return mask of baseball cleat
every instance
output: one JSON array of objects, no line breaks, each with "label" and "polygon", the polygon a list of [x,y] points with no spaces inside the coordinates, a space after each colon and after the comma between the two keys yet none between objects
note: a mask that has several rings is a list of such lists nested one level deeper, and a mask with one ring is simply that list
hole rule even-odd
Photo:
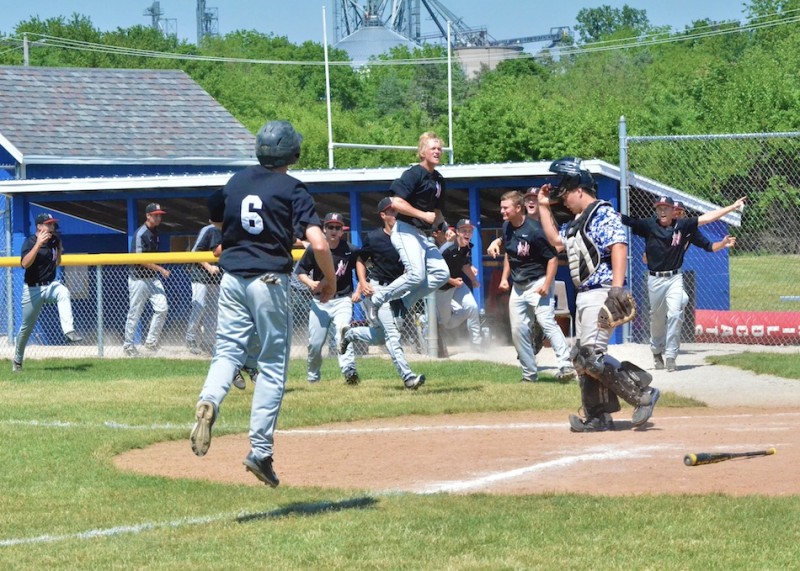
[{"label": "baseball cleat", "polygon": [[203,350],[199,347],[195,341],[187,341],[187,347],[192,355],[201,355],[203,354]]},{"label": "baseball cleat", "polygon": [[665,367],[664,361],[662,356],[659,352],[659,354],[655,354],[653,355],[654,361],[654,365],[656,370],[663,370]]},{"label": "baseball cleat", "polygon": [[241,369],[249,376],[252,383],[255,384],[258,378],[258,369],[245,366]]},{"label": "baseball cleat", "polygon": [[354,371],[350,371],[345,376],[345,380],[346,384],[351,385],[359,385],[360,379],[358,373]]},{"label": "baseball cleat", "polygon": [[346,337],[346,335],[350,328],[349,326],[341,326],[339,333],[339,338],[338,353],[343,356],[346,352],[350,342]]},{"label": "baseball cleat", "polygon": [[216,414],[213,403],[206,401],[200,401],[196,407],[196,422],[190,434],[190,441],[192,449],[195,455],[201,457],[205,455],[210,447],[211,437],[211,430],[215,421]]},{"label": "baseball cleat", "polygon": [[565,366],[561,368],[555,377],[558,382],[565,384],[577,379],[577,373],[574,368]]},{"label": "baseball cleat", "polygon": [[579,433],[588,432],[595,432],[614,431],[614,424],[611,415],[607,413],[603,413],[600,417],[591,417],[584,420],[576,415],[570,415],[569,417],[570,431]]},{"label": "baseball cleat", "polygon": [[68,342],[73,343],[77,343],[83,341],[83,337],[75,331],[74,330],[69,332],[65,333],[65,338]]},{"label": "baseball cleat", "polygon": [[22,370],[23,366],[22,367],[22,362],[19,362],[15,360],[13,360],[12,365],[12,372],[18,372]]},{"label": "baseball cleat", "polygon": [[251,451],[247,456],[243,462],[246,470],[252,473],[261,481],[267,485],[274,488],[279,485],[279,480],[272,467],[273,461],[271,455],[259,461]]},{"label": "baseball cleat", "polygon": [[237,371],[233,378],[232,382],[233,386],[243,391],[246,387],[246,382],[240,371]]},{"label": "baseball cleat", "polygon": [[412,390],[416,390],[425,383],[425,377],[422,373],[411,377],[405,380],[404,383],[405,389]]},{"label": "baseball cleat", "polygon": [[660,396],[660,390],[651,386],[642,396],[643,399],[649,401],[648,404],[641,404],[634,409],[631,423],[633,427],[638,427],[643,425],[648,421],[652,414],[655,406]]},{"label": "baseball cleat", "polygon": [[666,363],[666,370],[669,372],[674,372],[676,369],[676,360],[673,358],[667,358]]},{"label": "baseball cleat", "polygon": [[523,383],[534,383],[538,382],[538,375],[533,376],[535,377],[529,378],[525,378],[523,377],[520,382]]}]

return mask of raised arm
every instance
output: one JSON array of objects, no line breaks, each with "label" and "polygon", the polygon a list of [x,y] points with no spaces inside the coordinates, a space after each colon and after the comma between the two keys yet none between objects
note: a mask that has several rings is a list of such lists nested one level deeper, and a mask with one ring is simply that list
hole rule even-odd
[{"label": "raised arm", "polygon": [[742,197],[732,204],[723,208],[705,213],[698,218],[698,227],[715,221],[732,212],[743,207],[747,197]]},{"label": "raised arm", "polygon": [[549,194],[551,188],[551,184],[545,184],[539,190],[538,197],[540,216],[540,222],[547,240],[557,253],[563,251],[565,248],[558,231],[557,225],[550,209]]}]

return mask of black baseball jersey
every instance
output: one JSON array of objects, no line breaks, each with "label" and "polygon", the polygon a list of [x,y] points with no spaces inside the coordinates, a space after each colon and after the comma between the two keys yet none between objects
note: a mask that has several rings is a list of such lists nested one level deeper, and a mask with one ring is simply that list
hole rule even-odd
[{"label": "black baseball jersey", "polygon": [[291,273],[293,261],[291,251],[295,238],[303,238],[309,225],[321,226],[314,202],[305,185],[297,179],[287,174],[273,171],[256,164],[234,174],[225,186],[210,197],[208,202],[210,219],[217,222],[222,221],[222,252],[219,264],[225,271],[245,277],[254,277],[268,272],[281,273]]},{"label": "black baseball jersey", "polygon": [[[146,253],[159,251],[159,235],[157,227],[152,229],[148,228],[147,224],[144,224],[136,230],[132,240],[130,253]],[[156,277],[157,273],[156,271],[145,267],[141,265],[132,265],[130,268],[130,275],[137,279],[147,279]]]},{"label": "black baseball jersey", "polygon": [[[444,243],[439,249],[450,271],[450,278],[458,278],[463,276],[463,266],[471,264],[471,259],[473,244],[471,243],[461,249],[455,241]],[[448,282],[439,289],[444,290],[454,288]]]},{"label": "black baseball jersey", "polygon": [[513,227],[510,222],[506,221],[503,226],[503,240],[511,271],[511,279],[517,283],[527,283],[545,276],[548,262],[555,257],[556,253],[547,240],[539,223],[526,217],[524,222],[518,227]]},{"label": "black baseball jersey", "polygon": [[[390,190],[393,195],[404,199],[413,207],[426,212],[437,210],[444,212],[445,202],[445,182],[443,176],[437,171],[430,172],[420,165],[415,165],[408,169],[397,179],[392,182]],[[398,214],[396,218],[424,230],[431,230],[431,226],[414,217]]]},{"label": "black baseball jersey", "polygon": [[[335,297],[339,297],[352,294],[354,290],[353,285],[352,272],[355,268],[355,262],[359,252],[358,248],[341,239],[336,248],[331,248],[337,283]],[[313,249],[309,245],[295,268],[295,274],[307,274],[313,280],[318,281],[322,280],[324,276],[315,259]]]},{"label": "black baseball jersey", "polygon": [[[192,252],[200,252],[213,251],[222,241],[222,232],[211,223],[200,230],[197,240],[192,248]],[[221,277],[220,273],[212,275],[200,264],[192,264],[189,269],[189,274],[191,281],[209,284],[210,283],[219,283]]]},{"label": "black baseball jersey", "polygon": [[698,228],[698,217],[693,217],[674,220],[670,226],[665,227],[661,225],[656,217],[641,219],[622,215],[622,222],[631,228],[633,233],[644,238],[648,269],[652,271],[670,271],[680,269],[683,263],[685,253],[689,243],[693,242],[695,235],[699,233]]},{"label": "black baseball jersey", "polygon": [[369,232],[364,238],[359,256],[363,263],[372,260],[372,266],[369,271],[369,277],[377,281],[382,285],[387,285],[403,274],[405,270],[397,251],[391,242],[390,235],[385,232],[382,227]]},{"label": "black baseball jersey", "polygon": [[[58,261],[58,256],[60,244],[60,239],[54,232],[46,243],[41,245],[32,264],[25,269],[24,280],[27,285],[32,286],[38,283],[46,283],[55,280]],[[23,243],[21,251],[21,259],[25,257],[35,246],[37,239],[37,235],[32,235],[27,237]]]},{"label": "black baseball jersey", "polygon": [[[708,252],[713,252],[713,244],[702,232],[698,230],[697,232],[693,233],[690,239],[692,245],[694,245]],[[685,249],[688,249],[689,245],[687,242]]]}]

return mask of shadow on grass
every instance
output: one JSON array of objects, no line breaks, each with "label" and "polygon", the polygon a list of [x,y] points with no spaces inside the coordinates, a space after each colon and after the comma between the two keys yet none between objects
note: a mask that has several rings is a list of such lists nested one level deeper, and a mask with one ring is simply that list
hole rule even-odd
[{"label": "shadow on grass", "polygon": [[430,387],[427,384],[416,390],[408,390],[403,387],[397,387],[396,390],[411,394],[452,394],[474,392],[482,392],[483,388],[478,385],[473,386],[451,387]]},{"label": "shadow on grass", "polygon": [[342,511],[348,509],[365,509],[375,505],[379,502],[375,497],[363,497],[344,500],[336,502],[326,501],[310,503],[304,503],[292,504],[288,506],[270,511],[243,515],[236,518],[237,523],[245,523],[267,519],[272,519],[284,517],[292,515],[315,515],[321,513]]},{"label": "shadow on grass", "polygon": [[90,363],[78,363],[80,364],[48,365],[42,367],[42,370],[47,371],[57,372],[61,371],[80,372],[85,372],[95,368],[94,364]]}]

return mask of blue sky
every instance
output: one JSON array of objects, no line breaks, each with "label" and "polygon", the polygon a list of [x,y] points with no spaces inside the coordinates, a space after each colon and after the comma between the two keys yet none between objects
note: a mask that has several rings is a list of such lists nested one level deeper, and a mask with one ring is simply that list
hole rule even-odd
[{"label": "blue sky", "polygon": [[[650,23],[656,25],[668,25],[680,31],[693,21],[706,18],[713,20],[744,20],[743,0],[651,0],[635,1],[599,0],[440,0],[469,27],[485,27],[495,39],[507,39],[548,33],[552,26],[575,26],[575,17],[581,9],[608,5],[619,8],[626,4],[634,8],[646,10]],[[259,32],[285,36],[292,42],[299,43],[308,40],[322,42],[322,5],[326,6],[329,27],[328,38],[332,42],[333,0],[206,0],[206,7],[218,9],[220,34],[224,34],[239,29],[254,29]],[[144,13],[153,4],[152,0],[72,0],[65,2],[50,0],[8,0],[2,9],[1,33],[10,35],[15,25],[34,16],[44,19],[60,16],[68,17],[74,12],[90,17],[94,26],[102,30],[113,30],[119,27],[126,28],[137,24],[150,25],[150,17]],[[160,0],[160,8],[165,18],[176,19],[178,36],[193,43],[196,39],[196,0]]]}]

